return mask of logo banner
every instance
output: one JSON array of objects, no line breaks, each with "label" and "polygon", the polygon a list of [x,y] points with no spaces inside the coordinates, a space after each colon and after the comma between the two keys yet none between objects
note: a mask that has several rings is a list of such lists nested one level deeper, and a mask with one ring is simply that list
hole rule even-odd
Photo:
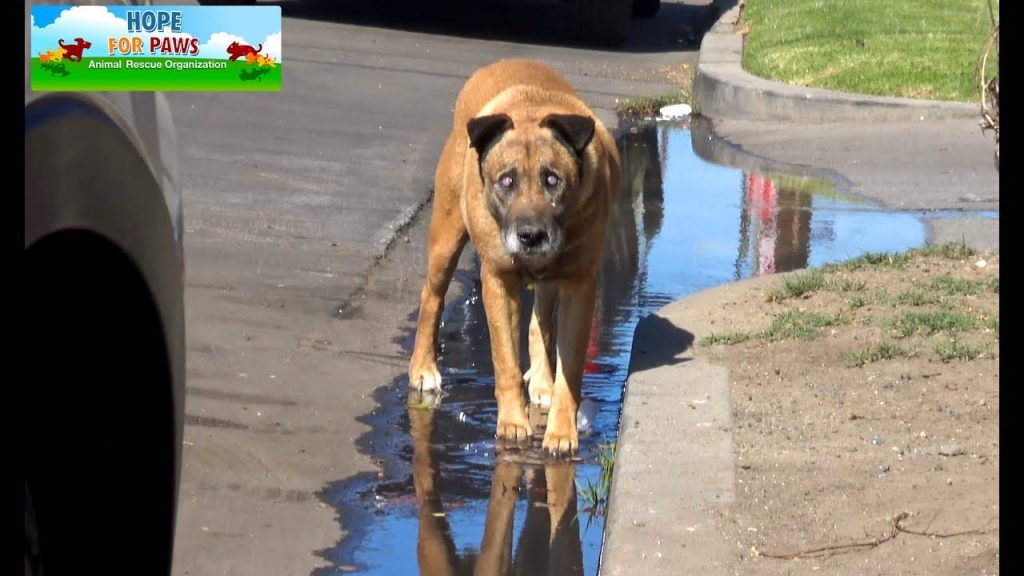
[{"label": "logo banner", "polygon": [[281,89],[281,8],[277,6],[31,6],[31,87],[33,91],[277,91]]}]

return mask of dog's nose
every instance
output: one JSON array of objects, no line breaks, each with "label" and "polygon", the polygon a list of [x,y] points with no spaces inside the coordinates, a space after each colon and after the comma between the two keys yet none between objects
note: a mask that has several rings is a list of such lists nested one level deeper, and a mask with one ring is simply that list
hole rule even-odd
[{"label": "dog's nose", "polygon": [[544,242],[547,238],[547,232],[542,228],[534,226],[524,225],[526,226],[520,226],[517,230],[517,235],[520,243],[527,248],[533,248],[538,246]]}]

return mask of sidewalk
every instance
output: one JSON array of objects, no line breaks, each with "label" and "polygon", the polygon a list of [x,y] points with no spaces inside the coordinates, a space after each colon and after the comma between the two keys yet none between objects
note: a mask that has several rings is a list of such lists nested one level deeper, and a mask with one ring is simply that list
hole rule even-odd
[{"label": "sidewalk", "polygon": [[[871,199],[890,209],[920,212],[927,220],[930,243],[964,242],[977,249],[998,251],[999,176],[993,162],[994,138],[980,131],[977,105],[882,98],[800,88],[756,78],[741,70],[742,36],[736,33],[737,6],[725,12],[703,39],[694,90],[699,112],[710,119],[706,144],[696,151],[705,159],[752,171],[784,165],[796,173],[832,177],[845,192]],[[693,318],[715,318],[725,294],[754,293],[767,279],[757,278],[692,295],[669,305],[641,321],[636,328],[620,426],[600,573],[607,575],[734,574],[745,551],[737,549],[715,529],[721,511],[737,498],[729,370],[693,359],[692,342],[708,335],[709,326],[695,326]]]}]

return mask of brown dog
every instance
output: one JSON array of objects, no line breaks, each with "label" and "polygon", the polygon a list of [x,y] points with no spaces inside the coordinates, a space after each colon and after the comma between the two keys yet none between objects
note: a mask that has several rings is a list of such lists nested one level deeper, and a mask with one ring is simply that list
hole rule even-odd
[{"label": "brown dog", "polygon": [[[550,406],[542,448],[555,454],[573,453],[578,447],[576,421],[585,355],[596,297],[598,270],[602,261],[607,223],[620,180],[620,162],[614,138],[559,73],[543,64],[522,59],[496,62],[473,73],[456,101],[453,131],[447,139],[436,171],[433,211],[429,230],[427,278],[422,292],[416,340],[409,370],[410,386],[424,390],[439,389],[441,380],[436,361],[437,332],[445,294],[465,242],[471,238],[481,261],[481,280],[492,349],[498,408],[497,437],[507,441],[525,441],[532,435],[523,388],[524,378],[518,363],[520,346],[519,310],[521,281],[535,285],[535,300],[529,331],[529,397],[535,404]],[[557,335],[551,334],[557,306]],[[557,360],[553,371],[550,359],[553,350]]]}]

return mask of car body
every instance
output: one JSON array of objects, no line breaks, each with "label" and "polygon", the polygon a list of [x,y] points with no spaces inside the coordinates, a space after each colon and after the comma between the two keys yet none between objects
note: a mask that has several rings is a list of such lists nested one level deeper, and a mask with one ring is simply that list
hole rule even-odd
[{"label": "car body", "polygon": [[[578,41],[585,43],[606,46],[620,46],[629,39],[630,16],[645,18],[654,17],[660,8],[661,0],[559,0],[571,6],[571,29],[573,37]],[[198,0],[201,5],[256,5],[258,0]]]},{"label": "car body", "polygon": [[[25,2],[25,190],[22,323],[22,459],[25,482],[25,540],[26,574],[100,573],[170,574],[173,554],[184,418],[185,360],[183,217],[178,175],[177,141],[168,103],[160,92],[33,93],[29,86],[30,6]],[[36,5],[65,3],[33,1]]]}]

